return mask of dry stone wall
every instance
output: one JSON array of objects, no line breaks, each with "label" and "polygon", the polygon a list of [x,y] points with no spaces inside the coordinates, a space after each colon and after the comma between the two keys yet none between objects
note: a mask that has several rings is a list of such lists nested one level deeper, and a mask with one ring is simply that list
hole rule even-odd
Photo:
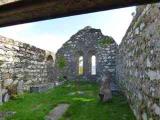
[{"label": "dry stone wall", "polygon": [[[11,39],[5,38],[7,37],[0,36],[0,91],[1,103],[2,101],[4,102],[8,100],[10,95],[11,96],[18,93],[16,92],[19,91],[21,93],[20,89],[24,88],[22,89],[28,90],[31,85],[36,84],[45,83],[50,81],[54,79],[48,78],[48,76],[52,76],[49,74],[53,74],[51,70],[50,69],[54,64],[53,65],[53,60],[51,61],[46,61],[46,51],[24,43],[15,41]],[[24,87],[21,86],[25,85],[24,86]],[[7,99],[6,97],[7,95]]]},{"label": "dry stone wall", "polygon": [[[83,29],[79,31],[74,35],[65,43],[63,44],[62,48],[60,48],[56,54],[56,65],[58,65],[57,70],[57,72],[58,76],[62,77],[67,78],[70,80],[74,80],[79,79],[96,81],[100,81],[103,75],[104,74],[109,71],[112,76],[112,83],[115,79],[115,61],[116,55],[117,45],[113,39],[112,37],[106,36],[102,34],[100,29],[95,29],[88,26]],[[94,55],[96,58],[96,74],[94,75],[91,74],[91,57]],[[83,55],[83,74],[79,76],[79,65],[78,67],[79,61],[79,57]],[[114,86],[114,84],[111,85]]]},{"label": "dry stone wall", "polygon": [[137,11],[131,24],[128,30],[119,47],[119,52],[117,56],[117,80],[121,88],[125,93],[132,108],[138,120],[160,120],[160,3],[156,3],[158,4],[154,4],[145,6],[141,6],[137,7]]}]

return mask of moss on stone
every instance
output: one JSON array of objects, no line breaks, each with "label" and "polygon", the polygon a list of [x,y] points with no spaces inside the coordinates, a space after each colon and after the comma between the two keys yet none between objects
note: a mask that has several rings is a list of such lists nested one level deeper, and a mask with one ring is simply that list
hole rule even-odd
[{"label": "moss on stone", "polygon": [[103,39],[99,41],[98,40],[98,44],[102,47],[105,47],[113,43],[114,42],[112,37],[108,37],[110,36],[106,37]]},{"label": "moss on stone", "polygon": [[58,68],[63,69],[65,67],[67,63],[65,58],[63,57],[65,56],[60,56],[57,60],[57,66]]},{"label": "moss on stone", "polygon": [[135,24],[135,28],[139,27],[141,23],[140,21],[136,21]]},{"label": "moss on stone", "polygon": [[0,60],[0,66],[5,62],[1,60]]}]

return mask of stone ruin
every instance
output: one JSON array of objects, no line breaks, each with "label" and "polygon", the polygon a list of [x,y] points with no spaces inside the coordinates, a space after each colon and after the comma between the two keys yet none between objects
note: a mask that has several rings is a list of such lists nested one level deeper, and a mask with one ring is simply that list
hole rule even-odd
[{"label": "stone ruin", "polygon": [[29,90],[31,85],[46,83],[50,82],[54,79],[50,77],[53,75],[51,68],[54,64],[55,59],[53,53],[48,51],[42,50],[31,45],[16,41],[13,40],[2,36],[0,36],[0,102],[4,102],[8,101],[10,96],[23,93],[24,90]]},{"label": "stone ruin", "polygon": [[137,7],[136,14],[133,19],[131,24],[126,33],[121,43],[118,48],[116,73],[117,79],[118,84],[123,91],[127,97],[133,111],[138,120],[160,120],[160,3],[156,3],[158,4],[151,4]]},{"label": "stone ruin", "polygon": [[[78,32],[74,35],[60,48],[56,54],[56,61],[55,61],[54,55],[33,46],[23,43],[19,42],[0,36],[0,102],[5,102],[9,100],[10,95],[14,94],[18,92],[23,94],[22,87],[27,90],[31,85],[45,83],[49,83],[59,79],[62,80],[86,80],[100,82],[103,77],[104,73],[110,72],[111,78],[111,90],[117,90],[117,88],[125,94],[132,109],[137,119],[138,120],[160,120],[160,13],[160,3],[155,4],[146,5],[142,6],[137,6],[136,13],[133,18],[132,22],[125,35],[119,47],[115,42],[112,37],[104,36],[99,29],[95,29],[90,27],[86,27]],[[93,67],[92,59],[93,55],[95,58],[95,64]],[[94,67],[94,75],[92,70]]]},{"label": "stone ruin", "polygon": [[[96,81],[100,82],[101,79],[103,74],[104,73],[108,71],[111,73],[112,79],[112,85],[114,90],[115,73],[116,73],[115,67],[116,69],[116,57],[117,45],[113,38],[109,36],[105,36],[102,34],[100,29],[95,29],[88,26],[83,29],[79,31],[74,35],[65,43],[63,45],[58,51],[56,54],[56,62],[55,64],[57,69],[57,73],[59,77],[65,78],[71,80],[75,80],[80,79],[87,80]],[[94,74],[92,74],[92,56],[95,56],[96,61],[95,66],[94,66],[96,70]],[[79,75],[79,58],[82,57],[83,59],[82,68],[83,73]]]},{"label": "stone ruin", "polygon": [[[115,42],[110,42],[112,43],[105,46],[101,46],[104,42],[100,42],[109,37],[101,34],[100,30],[94,29],[87,27],[83,29],[71,37],[71,39],[64,44],[60,50],[56,53],[57,61],[63,58],[66,60],[63,65],[61,69],[57,68],[58,70],[58,75],[63,77],[63,75],[69,79],[75,80],[80,78],[92,80],[100,81],[102,73],[107,73],[108,70],[112,73],[112,77],[111,82],[116,84],[119,90],[125,93],[131,108],[136,116],[137,120],[160,120],[160,3],[152,4],[140,6],[137,7],[136,12],[130,25],[120,45],[118,47]],[[90,60],[92,55],[96,55],[96,75],[91,75]],[[78,63],[77,63],[79,56],[83,56],[84,62],[84,70],[82,75],[78,75]],[[55,63],[58,65],[58,62]]]}]

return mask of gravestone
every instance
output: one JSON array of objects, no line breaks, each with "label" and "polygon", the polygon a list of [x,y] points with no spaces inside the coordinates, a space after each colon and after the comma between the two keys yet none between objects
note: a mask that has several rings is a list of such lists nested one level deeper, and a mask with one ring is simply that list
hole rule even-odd
[{"label": "gravestone", "polygon": [[112,99],[112,94],[110,85],[111,77],[110,73],[108,72],[107,74],[103,75],[101,82],[101,85],[99,95],[100,99],[102,102],[106,102]]},{"label": "gravestone", "polygon": [[21,80],[18,82],[17,89],[17,94],[23,94],[24,88],[24,82],[25,81]]},{"label": "gravestone", "polygon": [[0,86],[0,106],[2,103],[2,92],[1,83]]},{"label": "gravestone", "polygon": [[3,96],[3,102],[8,102],[10,98],[10,95],[7,93],[6,92]]},{"label": "gravestone", "polygon": [[45,118],[45,120],[59,120],[68,109],[70,105],[68,104],[60,104],[52,110]]},{"label": "gravestone", "polygon": [[16,115],[16,112],[10,111],[6,111],[4,112],[0,111],[0,120],[7,120],[4,118],[9,117],[10,117],[14,115],[15,113]]},{"label": "gravestone", "polygon": [[35,85],[30,87],[30,92],[33,93],[39,93],[47,91],[49,89],[48,84],[38,84],[40,85]]}]

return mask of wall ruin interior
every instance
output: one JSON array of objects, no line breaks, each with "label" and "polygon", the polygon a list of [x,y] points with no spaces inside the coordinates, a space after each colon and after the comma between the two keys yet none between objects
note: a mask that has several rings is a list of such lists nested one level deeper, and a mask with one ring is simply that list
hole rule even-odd
[{"label": "wall ruin interior", "polygon": [[138,120],[160,120],[160,3],[156,4],[149,5],[137,7],[137,12],[130,26],[119,47],[119,53],[117,56],[117,79],[118,83],[122,89],[125,93],[132,108]]},{"label": "wall ruin interior", "polygon": [[[27,90],[28,90],[30,86],[34,84],[45,83],[50,81],[54,78],[49,77],[52,75],[52,71],[50,69],[52,65],[53,67],[54,58],[51,62],[51,55],[54,57],[52,53],[48,51],[42,50],[31,45],[16,41],[13,40],[2,36],[0,36],[0,86],[0,102],[8,100],[8,97],[17,93],[17,86],[19,81],[23,80],[24,84],[24,89]],[[50,58],[48,61],[47,58],[50,54]]]},{"label": "wall ruin interior", "polygon": [[[70,39],[70,40],[63,44],[62,48],[59,49],[56,55],[55,67],[52,66],[54,62],[54,57],[42,50],[30,45],[19,42],[0,36],[0,82],[0,102],[5,101],[10,91],[14,92],[14,86],[17,86],[18,82],[22,80],[24,81],[25,89],[28,89],[30,85],[53,81],[55,73],[58,78],[64,78],[69,80],[86,79],[96,81],[100,81],[103,74],[105,74],[108,70],[112,75],[112,83],[115,83],[119,86],[120,90],[124,92],[127,98],[134,113],[138,120],[160,120],[160,3],[150,5],[142,6],[138,6],[136,14],[119,47],[112,38],[108,36],[104,36],[99,29],[94,29],[90,27],[87,27],[79,31],[74,35]],[[96,75],[91,75],[91,57],[96,55]],[[83,55],[83,71],[81,75],[78,74],[79,68],[79,58]],[[114,89],[114,84],[112,84],[112,89]]]},{"label": "wall ruin interior", "polygon": [[[71,80],[81,79],[85,80],[100,81],[102,76],[103,75],[107,72],[109,71],[112,75],[112,82],[116,81],[115,80],[115,72],[116,64],[115,66],[116,56],[117,45],[115,42],[112,37],[106,36],[102,34],[100,29],[95,29],[88,26],[83,29],[79,31],[74,35],[65,43],[63,44],[62,48],[60,48],[56,54],[56,63],[59,76],[62,77],[64,76]],[[96,58],[96,74],[92,76],[92,71],[91,67],[92,63],[91,64],[91,59],[94,55]],[[83,57],[83,74],[79,75],[78,70],[79,72],[79,65],[78,67],[79,61],[79,57]],[[64,67],[59,65],[64,64]],[[114,83],[112,85],[114,88]]]}]

